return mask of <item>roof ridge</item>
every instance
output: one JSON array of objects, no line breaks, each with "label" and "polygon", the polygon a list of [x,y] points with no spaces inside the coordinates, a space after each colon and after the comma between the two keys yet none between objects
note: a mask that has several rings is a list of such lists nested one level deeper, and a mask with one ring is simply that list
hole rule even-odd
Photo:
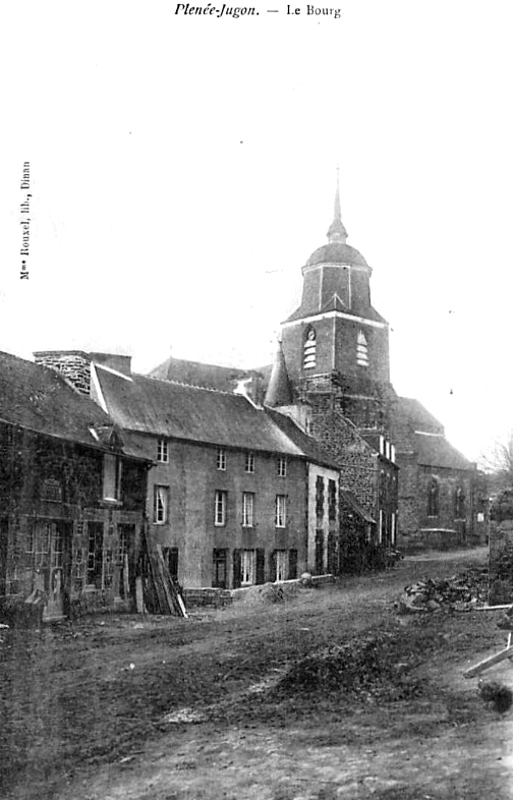
[{"label": "roof ridge", "polygon": [[169,384],[182,387],[200,390],[216,394],[235,397],[244,395],[237,395],[233,392],[230,392],[209,387],[196,385],[174,380],[172,380],[151,375],[145,375],[138,373],[132,373],[136,377],[141,378],[162,383],[163,384]]}]

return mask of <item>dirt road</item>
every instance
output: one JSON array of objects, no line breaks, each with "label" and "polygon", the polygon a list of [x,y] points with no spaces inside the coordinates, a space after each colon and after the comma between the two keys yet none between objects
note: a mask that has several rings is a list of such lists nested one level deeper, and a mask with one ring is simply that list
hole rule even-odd
[{"label": "dirt road", "polygon": [[[404,585],[420,576],[446,576],[485,556],[474,551],[433,560],[427,558],[405,561],[390,573],[343,580],[323,589],[305,590],[285,604],[242,603],[226,610],[202,612],[187,620],[127,616],[96,618],[47,626],[41,631],[2,632],[0,650],[1,772],[0,796],[14,800],[51,797],[70,799],[156,798],[160,800],[314,800],[381,798],[404,800],[513,797],[512,712],[501,716],[483,703],[477,692],[477,681],[462,678],[464,668],[504,645],[505,633],[496,628],[497,612],[437,613],[398,618],[391,602]],[[512,684],[510,664],[492,668],[486,677]],[[344,687],[329,681],[333,665],[340,665]]]}]

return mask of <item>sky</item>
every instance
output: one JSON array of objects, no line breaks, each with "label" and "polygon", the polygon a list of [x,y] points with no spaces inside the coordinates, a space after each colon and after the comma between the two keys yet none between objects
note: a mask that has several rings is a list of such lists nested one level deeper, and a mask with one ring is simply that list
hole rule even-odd
[{"label": "sky", "polygon": [[[80,349],[130,353],[135,371],[146,372],[170,356],[252,369],[272,362],[281,322],[299,305],[302,267],[312,251],[324,243],[332,217],[337,164],[340,168],[341,213],[352,244],[373,268],[372,302],[390,324],[392,382],[399,393],[417,398],[444,422],[449,439],[472,460],[513,426],[513,385],[511,365],[513,128],[511,99],[513,5],[501,0],[347,0],[314,8],[340,10],[340,14],[307,14],[309,4],[296,0],[300,15],[287,15],[287,3],[259,0],[253,16],[182,15],[171,0],[60,2],[27,0],[2,7],[0,22],[0,66],[3,74],[0,137],[0,349],[28,358],[35,349]],[[23,222],[29,219],[28,279],[20,279]],[[28,191],[20,188],[23,164],[30,161],[29,214],[21,212]]]}]

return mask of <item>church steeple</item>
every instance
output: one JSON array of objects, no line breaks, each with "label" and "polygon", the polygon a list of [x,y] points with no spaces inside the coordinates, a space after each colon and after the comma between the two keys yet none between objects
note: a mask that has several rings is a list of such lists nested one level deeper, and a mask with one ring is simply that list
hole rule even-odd
[{"label": "church steeple", "polygon": [[334,209],[334,217],[327,234],[328,239],[330,243],[340,242],[345,244],[347,239],[347,231],[342,221],[341,216],[340,191],[339,188],[339,169],[337,166],[337,179]]}]

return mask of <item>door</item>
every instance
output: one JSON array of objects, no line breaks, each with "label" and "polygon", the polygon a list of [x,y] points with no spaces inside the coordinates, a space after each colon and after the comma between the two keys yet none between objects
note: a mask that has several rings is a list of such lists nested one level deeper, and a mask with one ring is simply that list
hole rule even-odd
[{"label": "door", "polygon": [[42,524],[46,527],[46,531],[42,532],[42,539],[48,543],[48,570],[46,583],[47,587],[47,603],[44,614],[44,620],[59,619],[65,617],[67,610],[67,596],[69,592],[69,566],[68,552],[71,539],[69,526],[62,522],[50,522]]}]

